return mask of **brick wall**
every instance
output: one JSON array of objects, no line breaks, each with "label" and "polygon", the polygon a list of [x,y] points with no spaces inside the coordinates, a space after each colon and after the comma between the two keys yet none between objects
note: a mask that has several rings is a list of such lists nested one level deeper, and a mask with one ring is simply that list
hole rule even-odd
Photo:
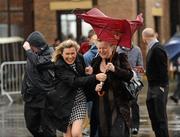
[{"label": "brick wall", "polygon": [[[39,30],[40,31],[45,35],[48,40],[49,43],[52,43],[55,37],[56,39],[57,35],[57,30],[56,11],[49,10],[49,4],[51,0],[34,0],[34,20],[35,30]],[[135,19],[137,14],[137,1],[135,0],[97,0],[97,7],[101,10],[107,15],[112,17],[119,18],[123,19],[123,18],[131,20]],[[169,2],[166,0],[161,0],[163,12],[163,16],[161,18],[161,34],[162,42],[165,42],[169,37],[170,26],[169,25],[169,10],[165,10],[170,8],[169,7]],[[144,16],[145,18],[144,27],[150,27],[154,28],[154,19],[152,15],[152,7],[154,6],[154,2],[159,1],[160,0],[149,0],[145,1],[143,0],[139,0],[140,2],[140,7],[144,7],[144,9],[140,9],[145,12]],[[133,37],[133,39],[137,45],[141,43],[137,43],[137,31]],[[52,0],[55,1],[59,1],[57,0]]]},{"label": "brick wall", "polygon": [[56,15],[56,11],[54,11],[50,10],[49,6],[49,2],[52,0],[34,0],[34,20],[35,30],[37,30],[41,32],[45,35],[46,38],[49,43],[53,43],[55,37],[56,38],[57,36],[57,32]]},{"label": "brick wall", "polygon": [[159,1],[161,5],[162,11],[162,16],[160,16],[161,20],[160,26],[159,26],[161,31],[160,31],[161,41],[163,43],[165,43],[170,36],[170,26],[169,11],[170,13],[169,6],[169,1],[165,0],[150,0],[152,1],[148,0],[150,1],[147,0],[145,6],[146,15],[145,13],[146,20],[145,25],[147,26],[145,27],[150,27],[154,28],[155,27],[154,24],[154,16],[152,14],[152,9],[154,6],[155,2],[158,2]]},{"label": "brick wall", "polygon": [[136,17],[136,7],[135,2],[136,4],[135,0],[98,0],[98,6],[103,12],[109,16],[114,17],[120,18],[124,19],[123,18],[132,20],[133,19]]}]

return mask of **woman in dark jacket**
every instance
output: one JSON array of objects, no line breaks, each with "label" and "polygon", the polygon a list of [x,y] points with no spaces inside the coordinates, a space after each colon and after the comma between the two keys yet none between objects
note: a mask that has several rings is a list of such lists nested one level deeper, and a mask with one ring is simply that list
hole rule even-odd
[{"label": "woman in dark jacket", "polygon": [[133,73],[129,64],[127,60],[127,56],[123,53],[119,54],[112,52],[115,50],[113,46],[112,47],[109,43],[103,41],[99,42],[97,47],[98,47],[99,56],[94,59],[92,63],[93,71],[94,74],[100,73],[102,72],[107,74],[107,78],[105,82],[103,83],[101,82],[97,84],[95,90],[100,93],[102,90],[105,94],[102,96],[98,96],[98,94],[97,94],[93,104],[91,122],[91,137],[94,137],[97,132],[99,137],[129,137],[129,125],[130,113],[129,100],[127,95],[124,90],[123,92],[123,87],[121,86],[121,82],[124,81],[128,81],[133,77]]},{"label": "woman in dark jacket", "polygon": [[67,40],[63,42],[56,48],[52,61],[55,62],[55,70],[56,84],[55,86],[56,90],[55,92],[48,95],[48,109],[52,111],[50,111],[51,117],[51,121],[52,123],[56,128],[64,133],[64,137],[82,137],[82,122],[86,115],[86,97],[88,88],[95,86],[96,80],[101,81],[105,81],[106,77],[106,74],[102,73],[98,73],[100,74],[86,76],[85,71],[85,64],[82,56],[80,56],[77,52],[79,48],[79,46],[75,41],[71,40]]}]

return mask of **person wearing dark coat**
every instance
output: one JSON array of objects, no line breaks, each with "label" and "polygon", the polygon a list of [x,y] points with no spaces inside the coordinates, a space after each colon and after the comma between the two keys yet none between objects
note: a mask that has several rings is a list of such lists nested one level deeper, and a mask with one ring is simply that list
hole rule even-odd
[{"label": "person wearing dark coat", "polygon": [[[123,53],[119,54],[115,52],[114,54],[114,48],[111,44],[107,42],[103,41],[99,42],[97,47],[98,47],[99,56],[92,60],[93,75],[102,72],[107,74],[107,78],[103,85],[102,81],[101,83],[97,83],[95,90],[98,94],[95,96],[92,109],[90,125],[91,125],[91,132],[90,136],[93,137],[97,136],[100,137],[129,137],[130,115],[130,104],[128,96],[121,86],[121,82],[124,81],[128,81],[133,77],[133,73],[127,59],[127,55]],[[105,94],[99,94],[102,90]]]},{"label": "person wearing dark coat", "polygon": [[156,137],[169,137],[168,130],[168,124],[166,107],[167,103],[168,92],[169,86],[168,87],[169,82],[168,77],[168,59],[165,51],[157,39],[157,37],[155,31],[151,28],[145,28],[142,33],[142,37],[144,42],[148,47],[148,51],[146,59],[146,74],[148,82],[148,89],[146,103],[148,111],[149,116],[151,121],[152,128],[154,132]]},{"label": "person wearing dark coat", "polygon": [[174,62],[173,60],[173,65],[175,77],[177,81],[175,90],[173,94],[173,95],[170,96],[170,99],[174,101],[176,103],[178,103],[178,101],[180,98],[180,56],[178,57],[177,58]]},{"label": "person wearing dark coat", "polygon": [[48,111],[51,121],[51,125],[52,125],[56,128],[64,133],[64,137],[82,137],[82,127],[83,119],[85,118],[87,109],[86,108],[86,102],[88,98],[88,92],[92,92],[92,94],[94,93],[91,88],[95,88],[95,84],[97,80],[100,81],[105,81],[106,77],[106,74],[102,73],[87,76],[85,73],[85,64],[82,55],[78,54],[79,45],[74,41],[69,39],[63,42],[58,46],[57,47],[53,55],[52,61],[55,63],[55,73],[56,83],[55,87],[56,91],[54,93],[50,93],[48,96]]},{"label": "person wearing dark coat", "polygon": [[[132,43],[132,45],[131,50],[126,50],[122,48],[118,47],[117,50],[118,53],[125,53],[127,54],[129,63],[134,72],[135,72],[136,76],[136,78],[134,75],[135,78],[140,80],[144,70],[143,67],[143,59],[141,49],[137,46]],[[140,116],[138,100],[138,95],[137,98],[133,99],[130,103],[131,111],[131,133],[135,135],[138,134],[140,122]]]},{"label": "person wearing dark coat", "polygon": [[24,114],[26,125],[31,134],[35,137],[56,137],[56,130],[47,124],[47,120],[45,115],[45,111],[46,107],[45,108],[46,100],[46,95],[50,92],[54,90],[54,85],[52,81],[54,77],[54,72],[52,68],[47,66],[51,66],[51,57],[52,51],[48,46],[44,37],[40,32],[36,31],[31,33],[28,37],[26,41],[23,45],[23,47],[26,51],[27,61],[25,74],[22,85],[22,91],[21,91],[23,99],[25,102],[24,110]]}]

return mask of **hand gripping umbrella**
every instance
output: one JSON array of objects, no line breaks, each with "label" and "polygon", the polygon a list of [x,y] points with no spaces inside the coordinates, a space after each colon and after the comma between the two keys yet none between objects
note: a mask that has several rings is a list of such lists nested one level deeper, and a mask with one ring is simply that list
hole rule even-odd
[{"label": "hand gripping umbrella", "polygon": [[[83,20],[88,23],[92,26],[97,35],[98,39],[111,43],[113,45],[118,46],[122,46],[129,49],[131,48],[131,39],[135,31],[142,26],[143,22],[142,14],[138,15],[136,19],[137,20],[131,21],[124,19],[120,20],[122,19],[112,18],[107,16],[97,8],[93,8],[87,12],[80,14],[77,13],[76,15]],[[98,92],[98,95],[103,96],[104,94],[104,92]],[[113,53],[111,58],[111,60],[114,55],[114,53]],[[103,82],[100,83],[104,84]]]}]

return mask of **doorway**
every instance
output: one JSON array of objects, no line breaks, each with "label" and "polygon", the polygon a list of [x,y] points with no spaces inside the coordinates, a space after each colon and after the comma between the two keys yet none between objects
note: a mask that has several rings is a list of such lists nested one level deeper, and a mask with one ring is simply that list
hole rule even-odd
[{"label": "doorway", "polygon": [[58,34],[58,38],[62,41],[70,38],[76,40],[78,42],[79,42],[83,39],[81,38],[87,37],[88,32],[91,28],[92,29],[91,25],[90,25],[82,20],[76,17],[76,15],[71,12],[73,11],[57,11],[57,24]]},{"label": "doorway", "polygon": [[170,3],[170,15],[171,29],[171,37],[173,35],[178,31],[180,31],[180,0],[171,0],[169,1]]}]

